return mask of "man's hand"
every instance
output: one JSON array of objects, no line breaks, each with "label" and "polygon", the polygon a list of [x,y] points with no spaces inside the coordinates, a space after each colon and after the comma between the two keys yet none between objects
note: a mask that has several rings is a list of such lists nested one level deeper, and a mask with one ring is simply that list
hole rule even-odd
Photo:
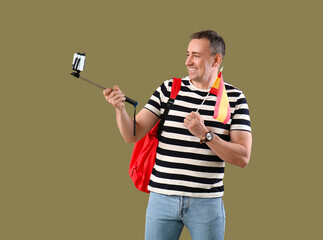
[{"label": "man's hand", "polygon": [[205,127],[204,121],[199,114],[200,113],[195,112],[191,112],[191,113],[187,115],[185,119],[183,124],[192,134],[200,139],[204,139],[205,138],[205,134],[210,131]]},{"label": "man's hand", "polygon": [[113,105],[116,109],[117,110],[121,110],[125,108],[125,105],[123,101],[125,101],[125,96],[121,91],[118,86],[114,86],[112,90],[112,88],[108,88],[103,91],[103,95],[105,96],[107,102],[108,102]]}]

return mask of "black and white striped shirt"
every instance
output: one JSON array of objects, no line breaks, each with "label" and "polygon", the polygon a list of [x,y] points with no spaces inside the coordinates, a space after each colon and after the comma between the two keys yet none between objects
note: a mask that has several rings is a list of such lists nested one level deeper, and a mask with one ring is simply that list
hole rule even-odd
[{"label": "black and white striped shirt", "polygon": [[[218,157],[206,144],[200,144],[200,139],[191,134],[183,125],[184,120],[187,114],[200,108],[199,112],[207,128],[224,140],[230,141],[230,131],[237,130],[247,131],[251,132],[249,112],[248,106],[244,95],[242,91],[225,82],[225,86],[230,104],[231,112],[231,118],[227,124],[223,124],[217,121],[213,118],[215,104],[217,97],[211,93],[201,107],[200,106],[209,90],[198,89],[191,83],[188,77],[182,79],[181,88],[169,113],[166,118],[157,150],[156,161],[150,180],[148,190],[161,194],[208,198],[219,197],[223,196],[224,189],[223,182],[225,162]],[[159,117],[163,114],[167,102],[170,95],[173,79],[164,82],[153,94],[145,107]]]}]

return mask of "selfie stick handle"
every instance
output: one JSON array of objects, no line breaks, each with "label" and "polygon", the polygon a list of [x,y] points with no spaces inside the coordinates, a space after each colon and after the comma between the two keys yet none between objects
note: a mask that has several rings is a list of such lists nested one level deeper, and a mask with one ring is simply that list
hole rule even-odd
[{"label": "selfie stick handle", "polygon": [[125,101],[131,104],[135,107],[137,106],[138,102],[134,101],[136,100],[131,99],[126,96],[124,97],[126,98]]},{"label": "selfie stick handle", "polygon": [[[72,72],[71,75],[76,76],[74,77],[80,78],[95,86],[104,90],[105,88],[106,90],[106,88],[100,85],[85,78],[81,76],[80,75],[78,72]],[[137,106],[138,102],[137,102],[134,100],[125,96],[126,100],[125,98],[125,101],[131,104],[135,107]]]}]

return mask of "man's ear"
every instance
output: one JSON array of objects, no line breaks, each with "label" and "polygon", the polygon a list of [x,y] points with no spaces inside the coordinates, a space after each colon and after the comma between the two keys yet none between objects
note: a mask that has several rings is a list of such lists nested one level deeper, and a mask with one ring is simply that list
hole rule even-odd
[{"label": "man's ear", "polygon": [[220,65],[222,61],[222,55],[220,54],[216,54],[214,57],[213,67],[215,67],[215,68],[220,66]]}]

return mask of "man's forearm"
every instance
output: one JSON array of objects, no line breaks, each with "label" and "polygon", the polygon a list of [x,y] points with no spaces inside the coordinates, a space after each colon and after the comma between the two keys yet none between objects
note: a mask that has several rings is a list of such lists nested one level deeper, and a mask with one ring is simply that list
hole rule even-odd
[{"label": "man's forearm", "polygon": [[103,95],[105,96],[107,102],[109,102],[115,108],[116,114],[116,119],[119,130],[124,139],[128,143],[135,142],[141,139],[144,135],[148,133],[151,128],[155,125],[159,118],[154,114],[150,111],[144,108],[136,116],[136,133],[134,137],[134,122],[132,118],[128,114],[125,109],[124,101],[125,97],[121,91],[118,86],[114,86],[114,89],[108,88],[103,91]]},{"label": "man's forearm", "polygon": [[249,136],[248,137],[249,133],[245,132],[247,133],[241,133],[247,135],[244,139],[243,145],[242,143],[238,143],[228,142],[223,140],[215,134],[214,135],[213,140],[206,143],[213,152],[217,154],[222,160],[226,162],[243,168],[244,167],[248,164],[250,159],[251,145],[251,135]]},{"label": "man's forearm", "polygon": [[125,109],[124,108],[122,109],[116,109],[116,119],[119,130],[125,141],[125,142],[129,143],[137,141],[136,140],[136,139],[133,133],[134,133],[134,123],[133,119],[129,116]]},{"label": "man's forearm", "polygon": [[124,139],[127,143],[130,143],[138,141],[144,137],[151,129],[157,122],[159,119],[157,116],[150,111],[144,108],[136,115],[136,133],[135,137],[133,134],[134,130],[134,123],[133,119],[129,116],[125,109],[116,109],[116,116],[117,122],[120,132]]}]

